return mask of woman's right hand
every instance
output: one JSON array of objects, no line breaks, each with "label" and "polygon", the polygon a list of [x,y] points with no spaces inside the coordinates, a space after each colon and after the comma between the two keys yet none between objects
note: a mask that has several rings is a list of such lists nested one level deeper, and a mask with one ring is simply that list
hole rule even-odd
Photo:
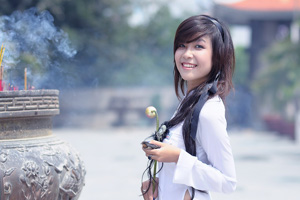
[{"label": "woman's right hand", "polygon": [[[154,200],[152,199],[157,198],[158,194],[158,178],[156,178],[155,188],[154,195],[153,192],[153,182],[149,180],[143,182],[142,185],[141,189],[143,196],[144,200]],[[151,184],[149,189],[145,194],[145,192],[149,186],[149,184]]]}]

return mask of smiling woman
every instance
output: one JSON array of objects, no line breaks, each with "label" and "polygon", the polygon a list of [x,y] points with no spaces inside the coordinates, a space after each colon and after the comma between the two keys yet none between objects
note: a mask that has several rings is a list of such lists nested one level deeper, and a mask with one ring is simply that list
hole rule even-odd
[{"label": "smiling woman", "polygon": [[177,68],[183,79],[187,81],[188,91],[190,91],[198,85],[205,81],[208,75],[211,70],[212,64],[212,51],[211,40],[207,35],[193,42],[189,43],[180,44],[178,48],[175,53],[175,60]]},{"label": "smiling woman", "polygon": [[[142,183],[142,190],[144,199],[151,200],[154,198],[161,200],[210,200],[210,191],[216,192],[227,193],[233,192],[236,187],[236,182],[235,167],[229,139],[226,128],[225,109],[224,104],[225,98],[233,87],[232,83],[232,79],[235,63],[234,50],[232,40],[227,27],[216,19],[206,15],[199,15],[190,17],[181,23],[176,32],[174,42],[174,79],[176,95],[181,101],[171,120],[163,123],[166,128],[162,140],[156,142],[155,138],[150,143],[158,146],[161,148],[153,149],[143,148],[146,156],[153,160],[158,161],[160,169],[158,175],[159,179],[154,179],[149,166],[149,172],[151,181],[148,180]],[[150,184],[154,180],[158,185],[157,189],[152,189]],[[180,91],[184,95],[181,99]]]}]

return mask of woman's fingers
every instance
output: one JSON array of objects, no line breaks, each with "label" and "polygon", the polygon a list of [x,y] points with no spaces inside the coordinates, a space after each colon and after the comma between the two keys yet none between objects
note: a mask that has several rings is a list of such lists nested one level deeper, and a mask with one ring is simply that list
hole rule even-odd
[{"label": "woman's fingers", "polygon": [[[141,191],[142,189],[143,198],[146,200],[153,200],[153,196],[152,185],[150,181],[149,180],[142,183]],[[149,184],[151,184],[149,190],[148,187],[149,187]],[[147,188],[148,190],[147,192]]]},{"label": "woman's fingers", "polygon": [[175,164],[178,160],[180,152],[180,149],[174,146],[160,142],[153,140],[150,143],[161,147],[157,149],[146,148],[142,148],[145,153],[146,157],[150,160],[156,160],[160,162],[175,162]]},{"label": "woman's fingers", "polygon": [[164,144],[156,141],[151,141],[152,144],[152,142],[154,143],[161,146],[161,148],[157,149],[143,149],[145,152],[146,157],[147,157],[150,159],[156,160],[160,162],[175,162],[175,164],[178,160],[180,153],[181,150],[177,147],[168,144]]},{"label": "woman's fingers", "polygon": [[157,145],[161,147],[164,146],[164,143],[154,140],[150,141],[151,144],[153,144]]}]

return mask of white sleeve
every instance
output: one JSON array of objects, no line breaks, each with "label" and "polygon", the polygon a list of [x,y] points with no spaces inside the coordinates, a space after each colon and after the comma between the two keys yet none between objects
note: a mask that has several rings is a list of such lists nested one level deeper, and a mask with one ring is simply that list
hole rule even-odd
[{"label": "white sleeve", "polygon": [[230,143],[226,128],[227,125],[225,117],[225,110],[222,100],[218,101],[210,101],[206,102],[201,111],[199,118],[197,134],[197,140],[201,142],[202,147],[206,154],[207,158],[209,164],[206,164],[197,159],[197,157],[191,155],[182,149],[176,166],[176,167],[173,179],[174,183],[184,184],[195,188],[195,189],[208,191],[228,193],[233,192],[236,187],[236,178],[234,161]]}]

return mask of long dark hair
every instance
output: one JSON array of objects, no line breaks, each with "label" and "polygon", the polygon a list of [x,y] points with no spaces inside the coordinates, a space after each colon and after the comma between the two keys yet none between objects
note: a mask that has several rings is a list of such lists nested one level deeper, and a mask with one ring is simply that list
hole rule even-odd
[{"label": "long dark hair", "polygon": [[[179,26],[176,32],[173,51],[174,55],[180,44],[193,42],[202,37],[209,36],[212,44],[212,68],[205,83],[203,83],[194,88],[186,95],[186,81],[181,76],[177,68],[174,57],[174,79],[175,91],[178,98],[181,99],[181,94],[186,96],[181,102],[178,110],[173,118],[168,123],[168,129],[182,122],[183,122],[182,132],[185,145],[187,152],[196,157],[196,148],[195,141],[190,137],[191,126],[190,124],[194,108],[203,92],[204,87],[209,83],[213,83],[218,74],[217,92],[209,97],[210,98],[217,94],[225,103],[225,98],[233,87],[232,78],[235,66],[235,59],[233,43],[228,29],[224,24],[216,19],[206,15],[196,15],[198,16],[193,16],[183,21]],[[194,196],[194,188],[193,190],[192,199]]]},{"label": "long dark hair", "polygon": [[[218,94],[224,103],[226,97],[233,88],[232,78],[235,66],[235,60],[233,43],[228,29],[226,25],[216,19],[206,15],[196,15],[198,16],[193,16],[183,21],[178,27],[175,35],[173,52],[174,54],[174,80],[175,92],[179,100],[182,100],[180,105],[174,117],[169,121],[164,123],[167,127],[169,129],[178,124],[183,122],[182,132],[186,150],[190,155],[196,156],[196,149],[195,140],[191,138],[190,134],[191,128],[191,120],[194,109],[200,97],[203,93],[207,85],[213,83],[218,75],[217,93],[210,94],[209,99]],[[206,81],[186,93],[186,81],[181,76],[177,68],[175,60],[175,53],[180,44],[193,42],[204,36],[209,36],[212,44],[212,68]],[[148,173],[150,180],[152,176],[151,171],[151,164],[154,162],[150,162],[150,166],[148,169]],[[192,193],[192,200],[194,197],[194,187]],[[185,95],[184,99],[182,99],[182,95]],[[149,190],[150,184],[148,188]]]},{"label": "long dark hair", "polygon": [[[232,78],[235,66],[235,60],[234,49],[231,37],[228,29],[226,25],[216,19],[206,15],[196,15],[198,16],[193,16],[185,20],[181,23],[177,29],[175,36],[173,50],[174,55],[180,44],[185,43],[189,43],[195,41],[201,37],[208,35],[211,38],[213,52],[212,59],[213,64],[211,72],[209,73],[207,82],[212,82],[216,76],[219,71],[220,75],[218,86],[218,90],[217,94],[221,97],[223,101],[233,87]],[[174,79],[175,91],[178,98],[180,98],[179,88],[183,94],[185,94],[185,82],[182,78],[176,66],[175,59],[174,57]],[[224,40],[222,35],[215,24],[210,20],[212,19],[216,20],[221,26],[223,30],[224,34]]]}]

